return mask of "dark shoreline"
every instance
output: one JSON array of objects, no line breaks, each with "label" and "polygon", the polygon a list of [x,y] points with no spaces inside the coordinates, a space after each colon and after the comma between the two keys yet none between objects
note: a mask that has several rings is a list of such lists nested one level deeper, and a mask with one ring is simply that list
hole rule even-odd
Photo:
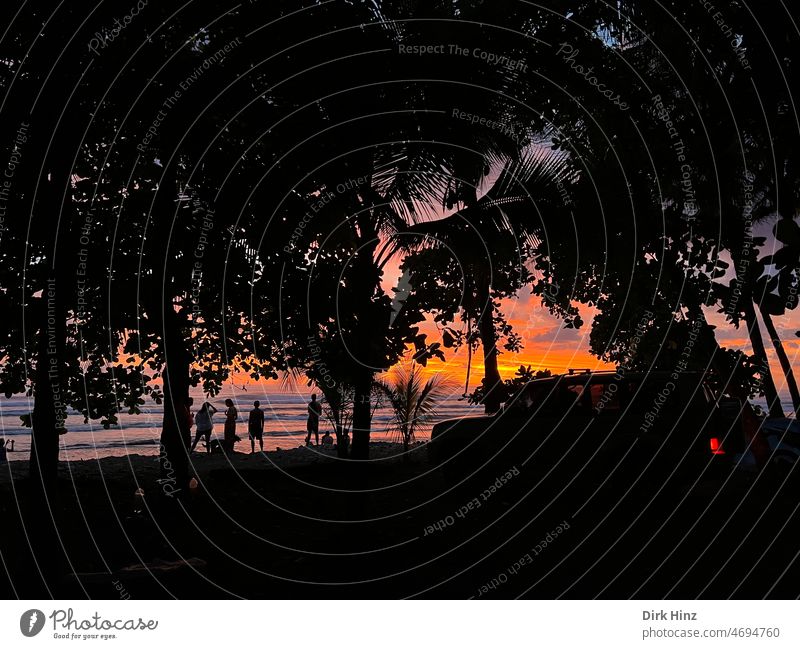
[{"label": "dark shoreline", "polygon": [[[33,517],[25,528],[20,514],[31,517],[26,480],[0,479],[0,551],[12,581],[0,584],[4,598],[125,599],[202,599],[501,598],[733,598],[790,597],[796,590],[799,568],[793,560],[800,523],[797,516],[786,518],[797,501],[793,488],[739,475],[726,483],[710,479],[685,490],[668,490],[650,504],[640,491],[608,494],[574,516],[573,501],[535,487],[541,475],[520,473],[493,490],[490,476],[453,488],[427,460],[424,443],[413,448],[405,462],[392,446],[377,444],[371,449],[388,460],[362,463],[309,455],[310,449],[288,450],[278,462],[237,453],[232,465],[213,457],[198,473],[200,487],[181,501],[159,496],[157,464],[149,457],[108,458],[62,465],[54,513],[58,534],[52,545],[54,564],[44,585],[29,547],[37,535]],[[24,463],[13,463],[12,472],[22,471]],[[144,499],[133,494],[139,486],[144,490]]]}]

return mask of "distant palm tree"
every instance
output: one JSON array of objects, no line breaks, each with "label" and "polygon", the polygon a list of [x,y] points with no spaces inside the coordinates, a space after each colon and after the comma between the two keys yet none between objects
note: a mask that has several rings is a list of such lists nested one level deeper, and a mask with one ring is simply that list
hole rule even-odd
[{"label": "distant palm tree", "polygon": [[393,413],[390,429],[403,443],[404,451],[408,451],[410,445],[415,439],[415,430],[431,423],[437,415],[436,409],[444,394],[441,378],[437,376],[430,378],[423,384],[422,373],[418,365],[412,363],[410,371],[405,367],[399,368],[390,382],[381,382],[379,385],[386,395]]},{"label": "distant palm tree", "polygon": [[573,222],[572,208],[563,199],[564,186],[571,186],[578,176],[574,163],[567,156],[544,145],[546,137],[520,154],[518,159],[507,159],[500,168],[492,185],[474,204],[466,206],[445,218],[419,222],[401,231],[404,236],[394,240],[407,255],[427,249],[439,249],[459,259],[459,271],[464,273],[464,298],[461,306],[467,319],[475,323],[477,337],[483,346],[484,376],[482,383],[483,402],[487,415],[499,412],[502,401],[502,379],[499,368],[499,335],[496,325],[498,300],[497,289],[504,287],[505,297],[519,289],[530,279],[524,275],[520,259],[524,259],[526,246],[538,247],[545,238],[544,222]]}]

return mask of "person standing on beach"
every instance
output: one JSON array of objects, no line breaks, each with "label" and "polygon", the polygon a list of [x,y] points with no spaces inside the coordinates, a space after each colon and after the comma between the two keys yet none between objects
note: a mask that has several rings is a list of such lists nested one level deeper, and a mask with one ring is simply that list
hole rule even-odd
[{"label": "person standing on beach", "polygon": [[201,406],[196,417],[196,435],[190,451],[194,451],[198,443],[205,436],[207,453],[211,452],[210,440],[213,429],[213,414],[218,411],[214,406],[207,402]]},{"label": "person standing on beach", "polygon": [[261,452],[263,452],[264,411],[260,409],[260,401],[254,401],[254,408],[249,412],[248,429],[251,446],[251,453],[255,453],[255,440],[257,439],[259,443]]},{"label": "person standing on beach", "polygon": [[223,447],[226,452],[231,452],[233,451],[236,439],[236,426],[238,413],[231,399],[226,399],[225,402],[227,409],[225,413],[226,417],[224,428],[224,438]]},{"label": "person standing on beach", "polygon": [[310,445],[312,431],[315,435],[317,447],[319,444],[319,435],[318,431],[319,427],[319,418],[322,412],[322,407],[320,402],[316,398],[316,394],[312,394],[311,399],[308,405],[307,436],[306,441],[306,445]]}]

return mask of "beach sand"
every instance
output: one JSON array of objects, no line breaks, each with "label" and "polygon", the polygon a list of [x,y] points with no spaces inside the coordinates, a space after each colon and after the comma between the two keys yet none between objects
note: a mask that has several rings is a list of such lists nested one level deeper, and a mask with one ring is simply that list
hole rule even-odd
[{"label": "beach sand", "polygon": [[[54,501],[43,504],[31,495],[25,461],[0,467],[0,594],[6,598],[113,599],[346,599],[420,597],[565,597],[648,598],[741,597],[795,597],[800,576],[800,563],[793,561],[800,521],[789,513],[796,509],[796,487],[747,478],[735,481],[715,479],[665,490],[652,502],[642,488],[617,490],[594,498],[584,507],[581,493],[562,492],[563,484],[540,484],[545,471],[527,468],[499,488],[496,473],[483,474],[470,484],[452,486],[427,460],[426,443],[415,445],[405,459],[398,444],[372,443],[370,462],[354,462],[306,448],[231,457],[198,455],[193,459],[199,486],[180,500],[164,496],[155,457],[137,455],[62,463]],[[502,575],[508,580],[495,590],[485,590]]]},{"label": "beach sand", "polygon": [[[7,584],[0,581],[0,593],[7,597],[130,598],[328,597],[332,592],[388,594],[386,583],[367,583],[416,559],[407,549],[422,533],[443,502],[439,495],[446,491],[439,472],[428,464],[425,443],[417,443],[404,455],[401,443],[372,442],[369,462],[338,459],[335,450],[302,447],[265,453],[225,455],[198,453],[191,458],[199,486],[180,500],[164,496],[156,457],[135,455],[60,463],[57,500],[50,504],[57,531],[44,557],[57,565],[43,568],[45,579],[37,575],[43,552],[36,544],[47,534],[35,528],[48,514],[30,510],[26,461],[15,461],[0,467],[0,516],[5,534],[0,535],[0,552],[12,577]],[[404,588],[413,588],[414,579],[397,581]]]},{"label": "beach sand", "polygon": [[[212,472],[220,470],[287,469],[349,461],[338,459],[335,449],[304,445],[299,447],[252,453],[236,452],[229,456],[221,453],[209,454],[199,450],[191,454],[191,473],[200,479]],[[157,455],[130,454],[126,455],[67,461],[59,462],[59,481],[112,480],[131,479],[132,483],[142,485],[155,482],[160,476]],[[402,461],[403,449],[402,444],[389,442],[372,442],[370,446],[370,460],[382,463]],[[22,454],[14,454],[11,461],[0,466],[0,485],[23,479],[28,476],[28,460],[14,457]],[[416,459],[420,454],[420,442],[412,447],[411,453]]]}]

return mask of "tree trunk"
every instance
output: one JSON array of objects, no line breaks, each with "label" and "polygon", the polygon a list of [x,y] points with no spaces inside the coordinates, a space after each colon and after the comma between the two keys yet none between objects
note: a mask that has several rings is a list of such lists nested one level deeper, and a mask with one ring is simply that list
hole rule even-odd
[{"label": "tree trunk", "polygon": [[64,368],[61,361],[63,342],[65,335],[65,317],[59,307],[64,302],[58,295],[59,290],[55,285],[55,280],[50,280],[43,296],[45,301],[38,342],[36,375],[34,391],[34,406],[32,415],[31,448],[29,471],[31,482],[48,495],[56,484],[59,449],[59,435],[65,428],[66,409],[63,402],[62,381]]},{"label": "tree trunk", "polygon": [[[780,418],[784,415],[773,379],[759,324],[757,319],[752,288],[756,278],[753,277],[756,258],[751,248],[746,255],[736,252],[733,247],[731,255],[736,274],[736,279],[741,291],[740,305],[747,327],[753,353],[759,365],[761,377],[761,387],[767,401],[769,416]],[[744,262],[747,262],[746,271],[741,274],[739,270]]]},{"label": "tree trunk", "polygon": [[772,376],[760,328],[757,319],[754,304],[751,300],[745,300],[743,311],[754,355],[759,365],[761,377],[761,386],[766,398],[770,417],[783,417],[784,415]]},{"label": "tree trunk", "polygon": [[[58,501],[57,478],[59,447],[59,435],[65,426],[64,419],[66,412],[63,402],[62,387],[63,365],[60,361],[65,333],[65,321],[51,303],[43,308],[42,324],[39,334],[34,389],[34,406],[32,414],[31,447],[29,467],[28,498],[19,498],[30,556],[15,558],[37,568],[30,571],[30,579],[24,591],[37,597],[51,596],[53,583],[58,577],[64,559],[59,541],[57,514],[59,510]],[[45,290],[43,299],[47,300],[49,291]],[[54,309],[56,314],[47,315]]]},{"label": "tree trunk", "polygon": [[179,316],[174,313],[172,305],[164,305],[164,340],[166,364],[163,374],[164,392],[164,411],[160,454],[162,489],[166,496],[173,497],[182,490],[187,489],[189,478],[188,453],[190,445],[190,431],[188,425],[189,371],[190,359],[180,325]]},{"label": "tree trunk", "polygon": [[497,342],[498,338],[494,323],[494,308],[490,293],[488,273],[477,278],[478,284],[477,291],[478,305],[481,310],[477,324],[482,343],[484,358],[484,377],[483,381],[484,391],[484,405],[486,414],[493,414],[499,411],[503,400],[502,387],[502,379],[499,372]]},{"label": "tree trunk", "polygon": [[337,441],[337,457],[344,459],[349,457],[349,443],[345,443],[347,438],[345,438],[346,432],[341,424],[337,424],[335,430]]},{"label": "tree trunk", "polygon": [[[35,207],[40,227],[47,229],[46,249],[51,263],[50,274],[42,291],[36,362],[29,471],[32,482],[48,493],[56,483],[59,449],[59,435],[66,427],[66,369],[64,355],[67,333],[66,327],[68,278],[74,268],[68,258],[72,221],[72,202],[69,190],[64,194],[71,167],[67,161],[57,157],[41,186],[41,199]],[[55,223],[60,223],[60,231],[55,227]]]},{"label": "tree trunk", "polygon": [[373,372],[367,368],[360,368],[355,384],[353,411],[351,458],[356,459],[368,459],[372,410],[371,405],[371,393],[373,381]]},{"label": "tree trunk", "polygon": [[52,597],[51,587],[58,578],[63,559],[59,540],[57,516],[58,508],[57,474],[59,447],[59,421],[57,389],[60,384],[57,375],[49,376],[50,362],[46,348],[47,332],[46,328],[40,334],[35,387],[35,396],[32,421],[28,498],[19,498],[20,510],[28,544],[25,555],[13,558],[35,568],[28,571],[24,592],[37,597]]},{"label": "tree trunk", "polygon": [[761,312],[764,323],[774,347],[777,356],[780,362],[782,370],[786,378],[787,385],[791,396],[794,411],[796,415],[800,412],[800,394],[790,361],[778,333],[770,314],[768,314],[762,307]]},{"label": "tree trunk", "polygon": [[319,381],[317,386],[323,394],[326,400],[332,415],[334,429],[337,445],[336,443],[337,456],[340,458],[348,458],[349,445],[345,443],[345,431],[343,421],[342,403],[344,399],[343,394],[335,384],[332,388],[324,382],[326,381]]},{"label": "tree trunk", "polygon": [[[44,581],[45,592],[50,595],[51,581],[56,579],[64,561],[58,528],[57,514],[59,510],[57,481],[60,435],[66,429],[67,401],[66,390],[68,386],[65,360],[68,277],[74,277],[68,255],[72,223],[71,198],[64,190],[70,167],[64,160],[57,158],[41,187],[41,197],[35,208],[39,227],[46,228],[46,250],[51,259],[50,273],[42,290],[41,309],[35,317],[39,319],[34,390],[34,404],[31,420],[31,448],[29,466],[30,495],[25,516],[26,532],[33,560]],[[62,223],[59,231],[55,226],[56,222]]]},{"label": "tree trunk", "polygon": [[375,372],[374,368],[382,363],[382,354],[389,325],[389,318],[382,324],[376,317],[376,309],[373,299],[380,284],[381,272],[375,262],[375,254],[379,239],[375,226],[367,212],[363,212],[358,220],[358,238],[362,243],[353,261],[353,272],[349,279],[351,291],[354,297],[355,311],[354,337],[349,346],[355,351],[352,368],[354,393],[351,455],[352,459],[368,459],[372,412],[371,398]]}]

